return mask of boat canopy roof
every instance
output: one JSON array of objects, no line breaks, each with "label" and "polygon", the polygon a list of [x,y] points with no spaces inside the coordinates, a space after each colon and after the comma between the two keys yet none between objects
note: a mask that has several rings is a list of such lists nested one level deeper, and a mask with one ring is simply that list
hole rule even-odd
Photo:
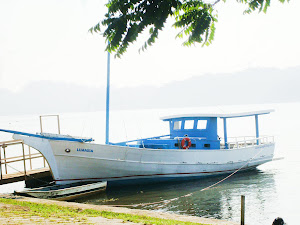
[{"label": "boat canopy roof", "polygon": [[163,117],[161,119],[164,121],[168,121],[176,119],[181,119],[200,118],[230,118],[245,117],[259,115],[268,114],[275,111],[272,109],[268,109],[270,110],[264,110],[248,112],[234,113],[229,113],[217,114],[213,113],[195,114],[187,114],[175,115]]}]

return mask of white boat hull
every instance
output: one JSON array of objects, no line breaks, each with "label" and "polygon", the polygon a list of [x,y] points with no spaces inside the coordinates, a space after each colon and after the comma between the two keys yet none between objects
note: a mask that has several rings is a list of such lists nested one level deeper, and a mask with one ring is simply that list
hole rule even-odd
[{"label": "white boat hull", "polygon": [[121,182],[119,181],[136,182],[148,180],[152,181],[156,179],[176,179],[200,177],[230,173],[238,169],[252,169],[273,159],[275,143],[271,143],[260,145],[249,146],[244,148],[235,149],[213,150],[194,150],[172,149],[158,149],[134,148],[121,146],[109,145],[63,141],[56,141],[19,135],[14,135],[14,139],[23,139],[24,143],[38,150],[44,155],[50,166],[54,179],[57,184],[63,184],[81,181],[96,181]]}]

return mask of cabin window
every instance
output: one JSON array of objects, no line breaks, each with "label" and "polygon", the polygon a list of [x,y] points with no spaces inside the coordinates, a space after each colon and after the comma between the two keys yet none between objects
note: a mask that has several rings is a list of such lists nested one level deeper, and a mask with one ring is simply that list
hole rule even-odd
[{"label": "cabin window", "polygon": [[183,121],[176,121],[175,120],[174,125],[173,129],[175,130],[177,130],[181,129],[181,122]]},{"label": "cabin window", "polygon": [[185,120],[184,129],[193,129],[194,127],[194,120]]},{"label": "cabin window", "polygon": [[198,120],[197,129],[206,129],[207,125],[207,120]]}]

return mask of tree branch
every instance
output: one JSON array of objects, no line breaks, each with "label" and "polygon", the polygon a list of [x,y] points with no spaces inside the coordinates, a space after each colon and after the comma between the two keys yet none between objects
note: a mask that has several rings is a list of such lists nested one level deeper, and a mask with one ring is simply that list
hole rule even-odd
[{"label": "tree branch", "polygon": [[211,5],[214,6],[222,0],[217,0]]}]

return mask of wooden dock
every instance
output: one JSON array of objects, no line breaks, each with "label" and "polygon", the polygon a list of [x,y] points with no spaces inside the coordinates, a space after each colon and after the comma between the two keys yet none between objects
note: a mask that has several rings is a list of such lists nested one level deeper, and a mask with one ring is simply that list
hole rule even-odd
[{"label": "wooden dock", "polygon": [[15,182],[24,181],[32,179],[37,179],[39,180],[43,178],[51,176],[51,173],[49,168],[39,168],[41,169],[36,169],[30,170],[26,172],[26,176],[24,173],[17,173],[7,174],[3,175],[2,179],[0,180],[0,184],[6,184]]},{"label": "wooden dock", "polygon": [[[25,151],[25,146],[22,140],[12,140],[8,141],[0,142],[0,184],[6,184],[21,181],[28,181],[32,180],[41,181],[45,178],[51,177],[51,173],[48,165],[42,154],[41,154],[35,150],[33,150],[28,146],[27,154]],[[8,149],[7,148],[13,145],[19,145],[19,149],[14,150],[21,150],[20,154],[12,157],[6,157]],[[33,168],[33,159],[38,159],[42,160],[43,168]],[[14,169],[13,173],[8,173],[8,167]],[[16,164],[21,162],[23,165],[21,169],[20,166],[16,166]]]}]

